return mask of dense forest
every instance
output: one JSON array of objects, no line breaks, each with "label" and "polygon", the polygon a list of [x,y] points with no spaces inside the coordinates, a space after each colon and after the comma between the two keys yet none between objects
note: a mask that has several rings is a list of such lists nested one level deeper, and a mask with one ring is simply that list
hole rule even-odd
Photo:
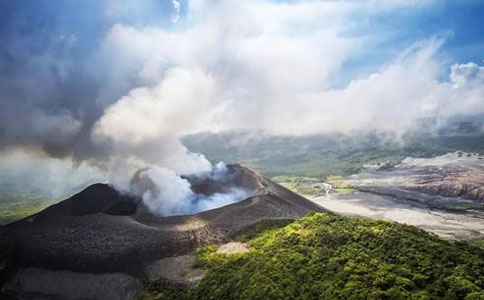
[{"label": "dense forest", "polygon": [[471,300],[484,299],[484,250],[464,242],[447,241],[417,228],[398,223],[345,217],[328,214],[314,213],[282,227],[261,229],[238,238],[248,242],[250,250],[244,253],[230,254],[219,254],[216,246],[209,246],[198,249],[196,253],[196,266],[207,270],[206,275],[198,285],[192,288],[172,285],[165,281],[155,280],[149,283],[141,299],[286,299],[422,299]]}]

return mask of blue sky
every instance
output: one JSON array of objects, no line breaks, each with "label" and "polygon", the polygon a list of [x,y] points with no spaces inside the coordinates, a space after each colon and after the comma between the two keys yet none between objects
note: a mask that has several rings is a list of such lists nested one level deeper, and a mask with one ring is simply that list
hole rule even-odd
[{"label": "blue sky", "polygon": [[[351,17],[355,23],[345,34],[358,36],[375,35],[375,41],[370,47],[356,51],[345,63],[345,70],[337,75],[343,78],[341,83],[347,83],[353,76],[376,70],[410,45],[420,40],[435,36],[446,38],[440,53],[451,62],[463,63],[470,62],[480,63],[484,57],[484,0],[465,0],[461,1],[435,0],[423,5],[413,5],[375,14],[361,14],[357,11],[352,13]],[[0,20],[2,28],[0,37],[4,51],[16,44],[16,40],[26,36],[32,44],[32,51],[42,51],[53,41],[48,37],[75,34],[79,39],[72,51],[81,57],[95,51],[107,31],[117,22],[140,28],[148,26],[158,26],[172,30],[179,30],[188,25],[183,20],[189,13],[189,1],[181,0],[182,18],[178,24],[171,23],[174,12],[173,2],[165,0],[129,1],[121,1],[117,4],[113,1],[67,1],[11,1],[5,0],[0,2]],[[300,1],[275,1],[297,5]]]},{"label": "blue sky", "polygon": [[377,70],[381,65],[390,61],[408,46],[419,41],[433,37],[439,37],[445,39],[440,53],[441,57],[451,63],[463,63],[472,62],[479,63],[483,61],[484,43],[484,1],[474,0],[467,0],[463,1],[434,1],[430,4],[417,9],[413,7],[367,17],[356,14],[355,18],[361,21],[356,29],[351,30],[349,34],[359,35],[371,32],[378,36],[373,46],[357,53],[356,57],[350,58],[346,63],[347,71],[350,76],[345,77],[345,82],[351,80],[351,75],[360,75],[366,72]]}]

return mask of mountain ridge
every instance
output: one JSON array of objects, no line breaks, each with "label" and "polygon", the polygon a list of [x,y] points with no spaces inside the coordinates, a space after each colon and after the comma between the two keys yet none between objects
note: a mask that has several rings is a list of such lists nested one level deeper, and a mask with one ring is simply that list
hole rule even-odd
[{"label": "mountain ridge", "polygon": [[139,207],[142,202],[129,196],[121,194],[109,186],[100,184],[94,185],[77,194],[34,215],[0,228],[0,256],[5,267],[1,271],[4,284],[21,271],[29,268],[97,274],[122,273],[137,278],[143,278],[146,269],[151,264],[160,259],[189,253],[197,247],[210,244],[221,244],[229,241],[237,234],[260,221],[274,219],[297,219],[311,212],[328,212],[324,208],[287,189],[251,170],[239,165],[230,165],[229,168],[238,172],[236,183],[244,187],[250,187],[254,190],[251,196],[237,203],[191,215],[171,216],[162,217],[151,214],[142,209],[134,209],[130,206],[119,213],[118,206],[130,202]]}]

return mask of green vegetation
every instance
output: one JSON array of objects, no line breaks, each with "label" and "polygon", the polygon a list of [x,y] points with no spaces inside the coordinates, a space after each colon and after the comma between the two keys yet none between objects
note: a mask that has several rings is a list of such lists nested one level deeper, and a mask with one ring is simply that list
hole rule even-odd
[{"label": "green vegetation", "polygon": [[307,177],[301,176],[302,177],[282,176],[277,176],[272,178],[273,180],[287,188],[299,194],[306,196],[311,196],[320,195],[325,193],[322,184],[323,184],[323,180],[316,178]]},{"label": "green vegetation", "polygon": [[416,299],[472,300],[484,299],[484,251],[463,242],[446,241],[414,227],[392,222],[343,217],[329,214],[315,213],[281,228],[272,228],[253,234],[249,242],[250,248],[248,252],[233,254],[219,254],[216,246],[202,247],[196,251],[196,266],[207,269],[207,274],[197,286],[187,289],[161,281],[149,284],[141,299],[276,299]]},{"label": "green vegetation", "polygon": [[467,211],[471,210],[478,211],[484,211],[484,206],[480,203],[471,202],[468,202],[464,203],[458,203],[445,205],[446,208],[461,211]]},{"label": "green vegetation", "polygon": [[183,139],[183,143],[192,151],[205,154],[210,161],[223,161],[227,163],[241,163],[256,170],[269,177],[282,176],[303,176],[323,179],[331,175],[346,176],[359,172],[366,164],[383,164],[389,167],[400,162],[404,158],[408,156],[417,157],[429,157],[459,150],[484,153],[484,136],[437,136],[409,134],[398,138],[393,136],[380,134],[351,135],[333,134],[295,137],[255,135],[245,132],[232,132],[216,134],[202,134],[187,136]]},{"label": "green vegetation", "polygon": [[5,193],[0,195],[0,225],[7,224],[14,221],[21,219],[38,212],[43,209],[50,205],[55,203],[57,199],[52,199],[48,200],[41,196],[35,193],[29,194],[17,194],[13,195],[11,194]]},{"label": "green vegetation", "polygon": [[465,241],[472,246],[479,248],[483,250],[484,250],[484,238],[480,237],[482,238],[476,238]]},{"label": "green vegetation", "polygon": [[180,284],[173,284],[163,279],[151,279],[143,283],[145,288],[138,300],[153,300],[178,299],[182,300],[185,299],[189,299],[188,294],[185,287]]},{"label": "green vegetation", "polygon": [[242,233],[237,236],[237,241],[243,242],[247,242],[254,238],[260,234],[265,231],[284,227],[293,222],[294,222],[294,219],[275,219],[271,220],[264,220],[257,223],[244,229]]},{"label": "green vegetation", "polygon": [[355,191],[355,189],[349,185],[346,179],[342,176],[329,176],[324,179],[315,178],[302,176],[277,176],[272,178],[273,180],[287,188],[299,194],[306,196],[318,196],[326,194],[325,184],[331,184],[331,192],[336,193],[347,193]]},{"label": "green vegetation", "polygon": [[355,189],[349,185],[349,184],[345,178],[341,176],[329,176],[326,178],[326,182],[330,184],[333,188],[333,191],[339,193],[349,193],[355,191]]}]

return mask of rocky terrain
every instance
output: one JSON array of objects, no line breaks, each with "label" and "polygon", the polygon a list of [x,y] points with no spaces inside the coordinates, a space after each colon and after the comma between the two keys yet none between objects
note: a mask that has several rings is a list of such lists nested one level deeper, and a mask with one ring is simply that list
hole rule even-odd
[{"label": "rocky terrain", "polygon": [[435,195],[472,200],[477,203],[482,203],[484,208],[484,156],[473,153],[456,152],[428,160],[420,159],[408,159],[404,161],[404,164],[410,167],[425,169],[426,166],[431,166],[427,174],[415,175],[414,185],[408,188],[428,194]]},{"label": "rocky terrain", "polygon": [[459,151],[432,158],[406,158],[399,164],[393,167],[384,164],[370,166],[365,170],[348,178],[344,184],[352,187],[355,191],[348,193],[331,192],[327,195],[311,197],[315,202],[335,212],[340,214],[396,221],[419,227],[437,234],[441,237],[455,239],[464,239],[484,237],[484,157],[478,154],[466,153]]},{"label": "rocky terrain", "polygon": [[363,191],[392,196],[401,199],[411,200],[432,208],[445,209],[455,211],[471,211],[480,215],[484,209],[484,157],[476,153],[466,153],[458,151],[433,158],[407,158],[393,168],[371,168],[350,177],[349,183]]},{"label": "rocky terrain", "polygon": [[[171,261],[166,259],[190,254],[195,247],[207,244],[223,244],[231,241],[235,235],[242,233],[244,229],[261,221],[273,219],[296,219],[314,211],[325,211],[322,207],[300,196],[247,168],[237,165],[230,165],[232,183],[251,192],[251,196],[237,203],[193,215],[163,217],[150,214],[142,206],[139,199],[119,193],[108,185],[95,184],[76,195],[27,218],[0,228],[0,281],[2,298],[12,299],[135,299],[141,287],[141,281],[154,271],[164,273],[159,267],[169,265]],[[209,194],[220,189],[216,183],[203,182],[192,182],[192,188]]]}]

